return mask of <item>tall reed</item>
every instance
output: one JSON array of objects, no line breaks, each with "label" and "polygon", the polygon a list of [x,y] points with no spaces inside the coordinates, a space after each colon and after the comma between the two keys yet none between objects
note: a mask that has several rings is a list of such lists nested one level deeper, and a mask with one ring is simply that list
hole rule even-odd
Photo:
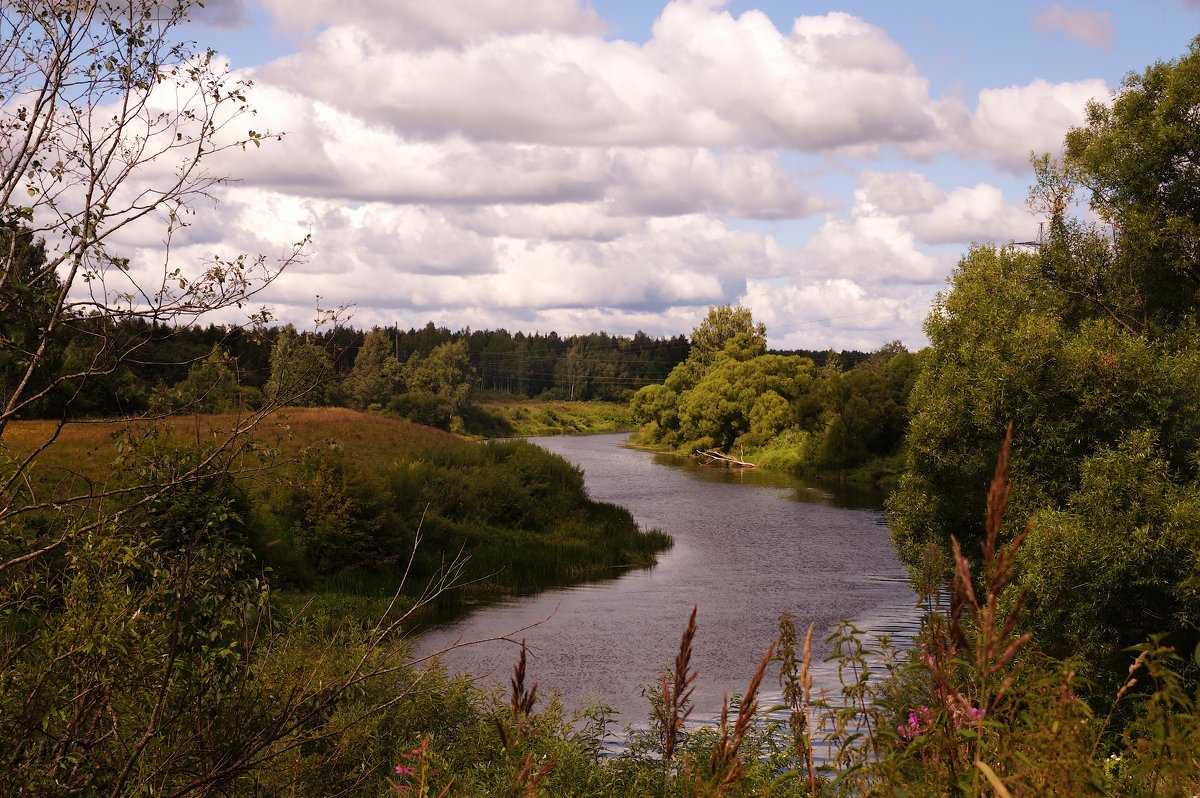
[{"label": "tall reed", "polygon": [[768,665],[773,657],[777,641],[773,641],[768,648],[738,705],[737,717],[731,729],[729,722],[730,699],[727,695],[723,704],[719,730],[719,738],[712,750],[707,773],[703,774],[696,768],[697,795],[720,796],[726,794],[746,776],[748,769],[748,764],[741,750],[758,709],[758,690]]},{"label": "tall reed", "polygon": [[691,667],[692,645],[696,631],[697,606],[693,605],[686,629],[681,638],[679,649],[675,659],[673,672],[669,674],[664,673],[661,678],[661,704],[656,704],[654,710],[662,735],[662,756],[665,768],[669,767],[685,723],[692,710],[691,698],[698,673]]}]

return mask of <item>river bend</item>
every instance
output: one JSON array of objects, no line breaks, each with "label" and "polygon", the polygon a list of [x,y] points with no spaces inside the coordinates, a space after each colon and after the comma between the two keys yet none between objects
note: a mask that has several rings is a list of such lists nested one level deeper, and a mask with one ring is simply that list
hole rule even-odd
[{"label": "river bend", "polygon": [[[693,465],[688,460],[624,447],[625,435],[536,438],[535,442],[582,468],[591,498],[625,505],[643,528],[659,528],[674,536],[675,546],[653,568],[624,573],[613,579],[557,589],[491,604],[425,633],[416,644],[421,654],[463,641],[492,637],[537,624],[514,635],[529,642],[529,676],[545,690],[560,690],[569,709],[595,697],[617,709],[620,724],[643,722],[649,710],[640,687],[656,682],[662,664],[672,660],[693,603],[699,608],[693,661],[700,674],[694,695],[697,717],[718,714],[724,693],[741,692],[775,634],[779,613],[791,611],[800,627],[815,621],[816,654],[825,656],[824,637],[838,619],[848,618],[872,630],[901,633],[912,624],[914,599],[884,525],[878,496],[837,492],[770,472],[737,472]],[[483,682],[507,683],[518,652],[512,643],[500,641],[457,649],[444,660],[452,670],[471,672]]]}]

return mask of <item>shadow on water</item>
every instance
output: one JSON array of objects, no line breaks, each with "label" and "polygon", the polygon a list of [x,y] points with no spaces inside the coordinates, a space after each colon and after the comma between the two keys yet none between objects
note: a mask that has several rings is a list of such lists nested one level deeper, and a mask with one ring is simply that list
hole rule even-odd
[{"label": "shadow on water", "polygon": [[[850,509],[882,509],[887,494],[878,488],[850,483],[840,482],[836,479],[810,476],[795,476],[789,473],[758,468],[735,468],[705,464],[685,456],[655,452],[650,454],[654,462],[666,468],[681,469],[698,480],[727,484],[737,484],[761,488],[776,488],[795,491],[794,500]],[[638,451],[647,451],[636,447],[626,447]]]},{"label": "shadow on water", "polygon": [[444,626],[458,622],[470,615],[484,611],[489,607],[530,599],[549,590],[567,591],[584,588],[600,588],[623,579],[632,574],[649,571],[655,566],[614,566],[609,572],[594,573],[589,576],[576,579],[558,579],[541,582],[535,580],[521,589],[514,590],[506,588],[504,592],[493,596],[483,596],[434,604],[422,612],[418,622],[409,627],[408,632],[411,636],[420,636]]},{"label": "shadow on water", "polygon": [[649,709],[639,688],[656,683],[662,666],[673,658],[693,603],[699,607],[694,662],[701,675],[694,694],[697,716],[717,714],[725,694],[740,693],[775,634],[780,612],[792,612],[799,626],[816,623],[814,654],[822,659],[829,651],[823,640],[839,619],[855,618],[861,627],[903,626],[915,600],[883,523],[879,493],[847,491],[819,480],[799,481],[787,475],[758,470],[728,471],[624,446],[625,434],[533,440],[581,467],[591,498],[627,506],[642,528],[660,528],[677,541],[653,568],[623,573],[615,577],[498,601],[425,632],[415,644],[420,655],[497,636],[507,639],[463,647],[444,655],[448,668],[471,673],[485,683],[507,681],[522,638],[528,639],[530,676],[546,690],[560,691],[569,710],[598,699],[618,710],[620,723],[643,722]]}]

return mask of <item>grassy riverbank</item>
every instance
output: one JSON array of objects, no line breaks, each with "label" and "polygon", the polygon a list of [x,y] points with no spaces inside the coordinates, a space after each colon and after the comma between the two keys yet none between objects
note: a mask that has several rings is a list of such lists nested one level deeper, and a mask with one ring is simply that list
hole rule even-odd
[{"label": "grassy riverbank", "polygon": [[629,431],[633,428],[627,403],[592,401],[585,402],[524,400],[517,401],[485,400],[463,411],[463,421],[468,434],[486,438],[612,433]]},{"label": "grassy riverbank", "polygon": [[[560,458],[524,442],[484,444],[411,423],[344,409],[311,408],[286,410],[260,424],[232,465],[252,547],[276,586],[291,591],[375,598],[392,596],[407,572],[406,595],[419,595],[457,559],[463,560],[458,579],[467,586],[441,597],[444,604],[531,590],[651,564],[671,540],[659,532],[641,532],[624,508],[588,500],[580,472]],[[223,438],[239,419],[231,414],[180,418],[167,425],[140,427],[130,433],[121,422],[69,426],[46,452],[29,478],[44,487],[70,492],[114,480],[138,455],[157,456],[170,449],[179,460],[202,456],[211,441]],[[18,452],[24,440],[41,440],[50,422],[20,422],[6,438]]]},{"label": "grassy riverbank", "polygon": [[[759,446],[736,446],[731,448],[729,456],[761,468],[789,473],[797,476],[853,485],[887,492],[894,488],[903,470],[903,455],[897,452],[886,456],[875,456],[849,467],[841,468],[830,465],[814,453],[814,437],[803,430],[790,429]],[[647,450],[689,456],[694,452],[691,446],[676,448],[655,442],[639,431],[634,433],[630,440],[630,444]]]}]

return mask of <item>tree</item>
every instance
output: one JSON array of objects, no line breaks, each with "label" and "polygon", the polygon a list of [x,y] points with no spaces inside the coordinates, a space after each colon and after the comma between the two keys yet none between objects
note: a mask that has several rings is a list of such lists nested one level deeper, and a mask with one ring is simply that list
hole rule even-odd
[{"label": "tree", "polygon": [[743,333],[731,338],[695,386],[681,394],[678,401],[679,437],[692,448],[716,448],[728,451],[737,443],[763,444],[791,423],[790,403],[807,388],[811,362],[804,358],[761,353],[757,341]]},{"label": "tree", "polygon": [[603,333],[572,337],[564,358],[560,360],[555,370],[556,386],[565,393],[567,400],[589,400],[606,391],[610,392],[616,376],[615,354],[611,339]]},{"label": "tree", "polygon": [[214,345],[208,357],[192,365],[186,378],[175,385],[167,394],[167,400],[174,409],[203,413],[231,412],[242,407],[243,387],[239,384],[234,363],[227,352],[218,343]]},{"label": "tree", "polygon": [[[1123,634],[1080,635],[1085,628],[1172,632],[1184,646],[1198,636],[1185,617],[1194,610],[1194,579],[1174,564],[1196,561],[1196,539],[1184,533],[1197,489],[1200,430],[1200,345],[1194,237],[1200,210],[1200,183],[1193,171],[1197,127],[1187,116],[1200,102],[1200,50],[1194,42],[1187,56],[1129,77],[1110,107],[1092,104],[1086,126],[1069,133],[1064,163],[1035,160],[1039,183],[1031,198],[1051,216],[1049,237],[1036,252],[977,246],[965,256],[925,322],[931,346],[913,393],[905,475],[889,502],[893,538],[909,563],[916,565],[927,539],[948,547],[952,533],[970,557],[978,552],[984,521],[982,497],[990,469],[990,457],[1010,420],[1016,425],[1012,459],[1013,502],[1006,520],[1011,533],[1030,525],[1029,544],[1022,550],[1020,576],[1031,592],[1028,618],[1056,653],[1097,656],[1101,647],[1135,642]],[[1106,229],[1070,216],[1070,200],[1082,188]],[[1087,572],[1098,593],[1079,601],[1061,602],[1062,592],[1079,589],[1074,577]],[[1150,564],[1159,555],[1175,561]]]},{"label": "tree", "polygon": [[271,375],[264,387],[264,394],[276,406],[287,404],[310,407],[329,405],[332,397],[333,362],[328,352],[314,341],[311,335],[300,336],[293,325],[287,324],[278,330],[277,337],[271,355]]},{"label": "tree", "polygon": [[357,409],[365,410],[376,404],[383,406],[402,386],[401,365],[392,354],[392,341],[389,331],[377,328],[367,333],[356,357],[345,387],[350,400]]},{"label": "tree", "polygon": [[[766,354],[765,326],[754,323],[748,309],[724,307],[711,309],[707,318],[693,333],[693,343],[688,358],[672,370],[662,385],[645,386],[631,398],[631,420],[641,428],[639,435],[648,441],[673,447],[730,449],[736,444],[762,445],[793,423],[792,403],[807,390],[811,377],[812,361],[806,358]],[[708,348],[720,342],[721,350],[713,352]]]},{"label": "tree", "polygon": [[1028,539],[1021,584],[1028,592],[1028,604],[1035,635],[1049,645],[1103,665],[1107,672],[1121,674],[1128,663],[1124,651],[1164,631],[1175,630],[1173,644],[1190,653],[1198,638],[1193,621],[1200,613],[1200,482],[1181,482],[1172,474],[1152,431],[1131,429],[1114,447],[1102,449],[1082,461],[1078,485],[1062,506],[1040,513]]},{"label": "tree", "polygon": [[908,425],[906,406],[918,368],[916,358],[898,342],[892,342],[879,349],[850,371],[843,371],[831,360],[818,372],[817,387],[805,400],[801,415],[818,416],[817,424],[822,426],[819,458],[827,465],[842,469],[857,466],[873,457],[889,457],[899,449]]},{"label": "tree", "polygon": [[456,416],[469,397],[475,380],[474,370],[470,362],[467,341],[462,340],[435,345],[426,358],[415,354],[409,361],[405,370],[405,382],[410,392],[436,397],[448,406],[451,416]]},{"label": "tree", "polygon": [[[44,243],[36,240],[27,226],[11,221],[0,221],[0,258],[5,270],[0,275],[0,407],[8,408],[9,402],[28,373],[29,364],[41,342],[40,325],[62,289],[56,272],[46,269],[46,255]],[[61,345],[57,341],[43,349],[42,357],[56,368]],[[26,390],[40,392],[52,376],[44,370],[36,375],[37,382],[27,385]]]},{"label": "tree", "polygon": [[[1172,325],[1194,314],[1200,294],[1200,130],[1196,110],[1200,102],[1200,40],[1192,41],[1187,55],[1174,61],[1158,62],[1139,74],[1129,74],[1110,104],[1090,102],[1087,109],[1087,124],[1067,134],[1065,161],[1070,179],[1066,188],[1083,188],[1090,206],[1111,231],[1112,243],[1105,254],[1108,260],[1085,272],[1095,281],[1085,295],[1111,309],[1114,315],[1138,330],[1161,324]],[[1067,227],[1060,211],[1055,228]]]},{"label": "tree", "polygon": [[766,351],[766,331],[764,323],[754,323],[750,310],[739,306],[723,305],[709,308],[706,318],[693,331],[691,338],[691,347],[688,360],[702,370],[721,352],[725,349],[727,343],[739,334],[746,334],[756,347],[761,343],[761,350]]}]

